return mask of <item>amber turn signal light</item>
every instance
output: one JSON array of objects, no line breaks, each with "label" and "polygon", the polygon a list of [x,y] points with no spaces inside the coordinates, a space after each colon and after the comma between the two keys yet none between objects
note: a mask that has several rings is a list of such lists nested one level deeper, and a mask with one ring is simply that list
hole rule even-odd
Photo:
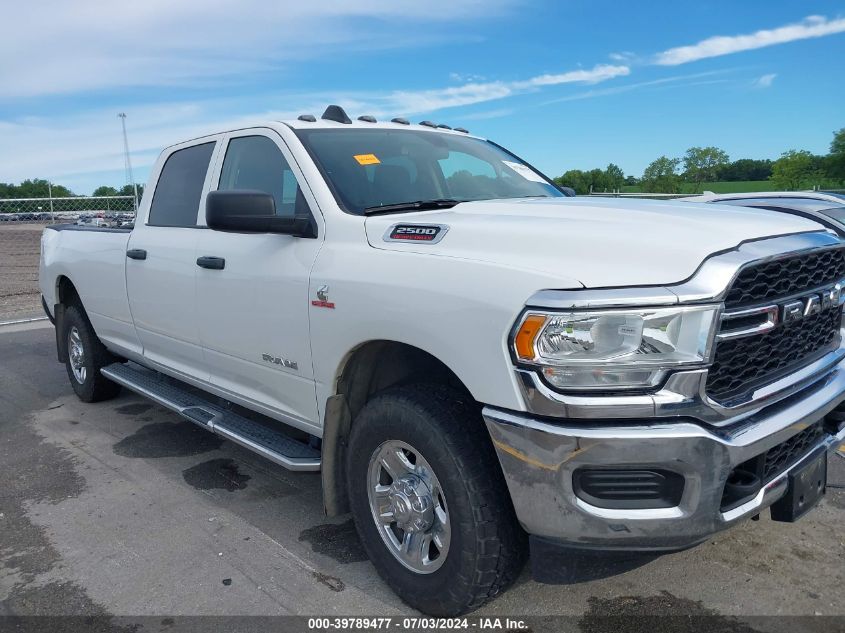
[{"label": "amber turn signal light", "polygon": [[546,322],[547,317],[542,315],[530,314],[523,321],[515,337],[515,347],[517,355],[520,360],[531,361],[535,358],[534,342]]}]

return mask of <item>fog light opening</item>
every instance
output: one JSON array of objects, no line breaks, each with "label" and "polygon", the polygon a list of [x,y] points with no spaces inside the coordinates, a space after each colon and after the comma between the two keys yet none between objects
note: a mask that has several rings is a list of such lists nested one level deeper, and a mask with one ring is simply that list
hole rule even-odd
[{"label": "fog light opening", "polygon": [[573,488],[577,497],[595,507],[611,509],[650,509],[669,508],[678,506],[683,495],[684,479],[682,475],[668,470],[635,468],[627,469],[602,469],[580,468],[573,473]]}]

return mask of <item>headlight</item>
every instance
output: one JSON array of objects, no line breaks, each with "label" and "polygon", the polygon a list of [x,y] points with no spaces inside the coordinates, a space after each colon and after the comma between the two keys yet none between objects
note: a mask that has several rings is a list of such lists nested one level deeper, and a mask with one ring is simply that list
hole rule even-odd
[{"label": "headlight", "polygon": [[681,307],[579,311],[548,313],[531,311],[524,315],[514,337],[514,351],[521,362],[537,366],[549,384],[556,388],[573,390],[642,388],[655,386],[661,382],[667,370],[683,366],[702,365],[709,361],[718,309],[717,305]]}]

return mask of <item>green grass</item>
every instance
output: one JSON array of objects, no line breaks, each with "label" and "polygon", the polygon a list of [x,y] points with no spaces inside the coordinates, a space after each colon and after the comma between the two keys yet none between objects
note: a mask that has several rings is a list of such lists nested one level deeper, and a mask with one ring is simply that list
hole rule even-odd
[{"label": "green grass", "polygon": [[[771,182],[767,180],[760,181],[738,181],[704,182],[699,190],[695,192],[695,186],[690,183],[682,183],[681,193],[699,193],[705,191],[711,191],[715,193],[738,193],[768,191],[772,191],[774,188]],[[641,186],[625,186],[621,189],[623,193],[643,193]]]}]

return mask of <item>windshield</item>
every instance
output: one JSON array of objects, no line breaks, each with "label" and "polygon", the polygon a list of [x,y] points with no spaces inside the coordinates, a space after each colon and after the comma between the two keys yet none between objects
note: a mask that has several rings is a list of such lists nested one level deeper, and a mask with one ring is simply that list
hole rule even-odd
[{"label": "windshield", "polygon": [[381,206],[432,200],[466,201],[511,198],[565,196],[547,178],[511,154],[488,141],[451,134],[404,129],[300,129],[295,130],[329,184],[339,205],[349,213],[360,214]]},{"label": "windshield", "polygon": [[819,212],[825,215],[842,223],[845,223],[845,205],[840,207],[834,207],[820,210]]}]

